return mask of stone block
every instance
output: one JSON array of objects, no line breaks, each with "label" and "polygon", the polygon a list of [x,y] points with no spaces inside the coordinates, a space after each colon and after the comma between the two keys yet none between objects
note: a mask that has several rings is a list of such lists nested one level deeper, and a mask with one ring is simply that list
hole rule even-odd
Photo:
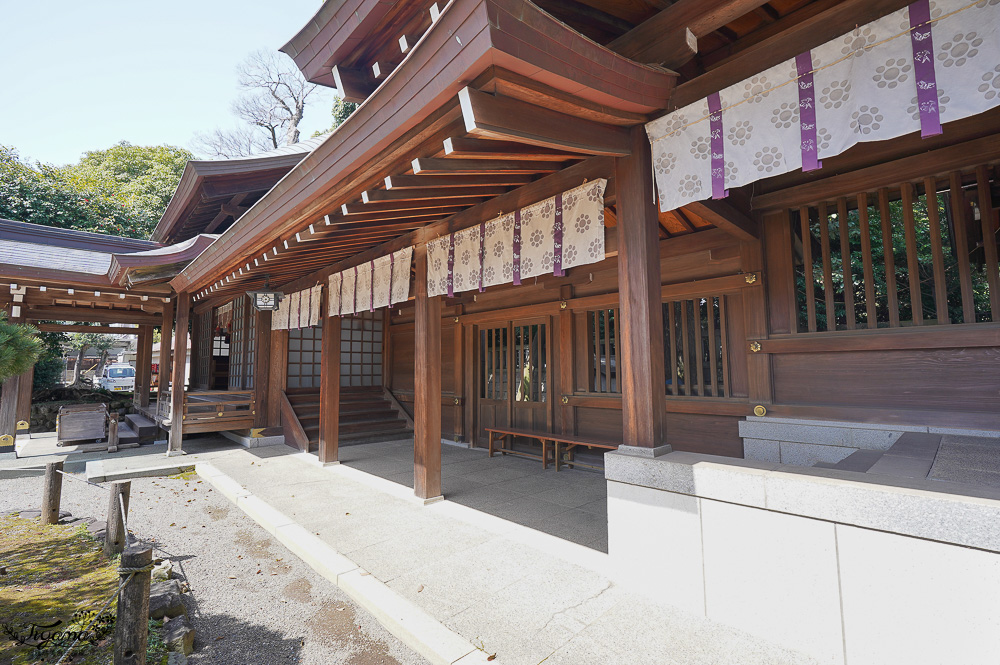
[{"label": "stone block", "polygon": [[270,533],[274,535],[277,529],[293,523],[293,520],[268,504],[262,500],[254,496],[240,496],[237,501],[237,506],[253,519],[261,526]]},{"label": "stone block", "polygon": [[768,422],[754,421],[743,421],[739,423],[739,432],[741,437],[779,441],[786,441],[833,446],[850,446],[851,438],[851,430],[846,427],[834,427],[822,425],[791,424],[777,420]]},{"label": "stone block", "polygon": [[194,629],[190,626],[186,615],[180,615],[167,621],[164,625],[164,633],[163,640],[169,651],[182,653],[186,656],[192,653],[193,649],[195,634]]},{"label": "stone block", "polygon": [[868,450],[884,451],[889,449],[904,432],[898,431],[879,429],[851,429],[851,445],[856,448]]},{"label": "stone block", "polygon": [[160,619],[176,617],[186,613],[186,609],[182,599],[180,584],[176,579],[154,583],[150,585],[149,619]]},{"label": "stone block", "polygon": [[780,462],[780,455],[779,442],[763,439],[745,438],[743,442],[745,459],[755,460],[767,462]]},{"label": "stone block", "polygon": [[694,465],[696,494],[700,497],[763,508],[766,504],[765,481],[767,472],[773,468],[777,468],[778,464],[762,464],[762,468],[737,467],[727,464],[703,462]]},{"label": "stone block", "polygon": [[640,593],[657,602],[672,605],[697,614],[705,614],[699,499],[692,496],[610,481],[608,485],[608,544],[612,576],[627,588]]},{"label": "stone block", "polygon": [[811,656],[823,663],[843,663],[844,657],[834,525],[826,522],[709,500],[701,500],[706,607],[708,618],[728,624]]},{"label": "stone block", "polygon": [[836,464],[857,450],[855,448],[830,445],[819,445],[808,443],[781,441],[779,445],[781,463],[799,466],[811,466],[818,462]]},{"label": "stone block", "polygon": [[623,454],[616,452],[610,452],[605,455],[605,476],[609,481],[613,481],[689,494],[693,494],[695,490],[692,463],[699,457],[683,453],[672,453],[656,458],[648,458]]},{"label": "stone block", "polygon": [[767,509],[776,511],[962,545],[1000,552],[1000,532],[995,528],[1000,521],[1000,500],[943,493],[870,482],[861,482],[784,472],[770,472],[766,479]]},{"label": "stone block", "polygon": [[1000,613],[997,600],[1000,596],[1000,555],[957,546],[841,525],[837,526],[847,661],[853,665],[929,665],[941,663],[994,663],[1000,650]]}]

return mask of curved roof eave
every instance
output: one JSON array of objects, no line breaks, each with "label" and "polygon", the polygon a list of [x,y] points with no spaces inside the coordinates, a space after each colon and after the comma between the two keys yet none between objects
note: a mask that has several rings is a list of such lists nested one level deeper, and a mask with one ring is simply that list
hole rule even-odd
[{"label": "curved roof eave", "polygon": [[347,189],[341,179],[367,163],[389,164],[400,157],[385,150],[424,119],[451,102],[457,107],[457,91],[491,66],[500,66],[581,98],[625,111],[647,114],[666,107],[677,76],[672,72],[634,62],[595,43],[526,0],[452,0],[414,49],[381,85],[329,138],[301,162],[223,234],[221,238],[170,282],[176,291],[200,290],[282,234],[294,232],[308,216],[319,217],[315,201],[332,190]]}]

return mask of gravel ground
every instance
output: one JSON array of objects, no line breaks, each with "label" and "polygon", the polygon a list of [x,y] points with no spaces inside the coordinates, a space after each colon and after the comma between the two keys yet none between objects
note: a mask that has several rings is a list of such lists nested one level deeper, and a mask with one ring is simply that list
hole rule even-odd
[{"label": "gravel ground", "polygon": [[[313,571],[222,496],[196,477],[189,480],[160,478],[132,480],[129,525],[136,536],[154,545],[154,556],[172,559],[175,571],[190,583],[191,591],[185,598],[190,620],[196,631],[195,651],[188,662],[241,665],[291,664],[406,665],[426,662],[387,631],[363,609],[355,605],[343,592]],[[104,521],[108,492],[68,478],[63,483],[61,507],[77,517],[92,517]],[[0,510],[37,509],[42,493],[42,477],[0,480]]]}]

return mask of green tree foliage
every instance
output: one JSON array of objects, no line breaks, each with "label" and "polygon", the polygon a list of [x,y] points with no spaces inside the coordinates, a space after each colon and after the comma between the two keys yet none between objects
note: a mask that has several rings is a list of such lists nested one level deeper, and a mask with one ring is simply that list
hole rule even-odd
[{"label": "green tree foliage", "polygon": [[359,107],[358,103],[346,101],[341,97],[337,97],[332,107],[331,112],[333,122],[329,128],[325,130],[314,132],[313,137],[332,132],[334,130],[350,117],[353,112]]},{"label": "green tree foliage", "polygon": [[13,148],[0,145],[0,218],[77,230],[139,238],[148,238],[174,191],[187,161],[194,157],[187,151],[169,146],[149,147],[132,146],[123,142],[107,150],[87,152],[80,163],[60,168],[40,163],[30,164],[24,161]]},{"label": "green tree foliage", "polygon": [[65,366],[62,348],[64,343],[68,341],[67,334],[58,332],[42,332],[39,336],[44,346],[44,350],[35,365],[33,376],[33,391],[44,390],[54,388],[60,384]]},{"label": "green tree foliage", "polygon": [[[867,322],[861,223],[857,209],[849,209],[846,223],[850,281],[848,287],[853,296],[855,317],[859,328],[888,327],[890,322],[888,284],[895,284],[899,320],[905,324],[913,319],[913,300],[910,289],[906,228],[902,200],[891,200],[888,207],[889,235],[884,239],[879,209],[874,204],[868,207],[869,242],[872,259],[873,287],[876,321]],[[945,191],[930,199],[937,204],[948,307],[944,318],[954,323],[973,322],[964,320],[958,271],[958,252],[965,252],[969,257],[973,304],[977,321],[989,321],[989,288],[979,222],[963,215],[953,216]],[[926,196],[914,196],[912,211],[914,232],[912,238],[916,260],[913,264],[919,288],[918,296],[924,321],[937,319],[934,289],[933,248]],[[840,224],[835,211],[830,212],[827,222],[830,251],[830,286],[834,295],[834,315],[838,329],[846,327],[847,313],[844,303],[844,256],[842,252]],[[810,225],[813,263],[812,270],[812,291],[818,331],[835,328],[827,325],[828,315],[823,288],[824,274],[819,226],[821,218],[812,217]],[[806,272],[798,262],[796,270],[800,330],[807,330]],[[956,245],[953,223],[965,224],[969,246],[961,249]],[[894,279],[889,279],[886,267],[886,239],[890,242],[888,254],[892,257]],[[792,224],[798,240],[801,236],[797,219]],[[801,252],[796,258],[801,262]]]},{"label": "green tree foliage", "polygon": [[29,325],[12,323],[7,320],[6,313],[0,311],[0,382],[29,370],[34,364],[44,350],[44,346],[38,335],[38,330]]},{"label": "green tree foliage", "polygon": [[64,167],[61,172],[66,182],[79,192],[95,192],[110,202],[117,203],[129,211],[136,225],[143,229],[143,235],[147,238],[159,220],[177,186],[187,162],[195,157],[190,151],[171,146],[134,146],[126,142],[122,142],[108,149],[87,152],[78,164]]}]

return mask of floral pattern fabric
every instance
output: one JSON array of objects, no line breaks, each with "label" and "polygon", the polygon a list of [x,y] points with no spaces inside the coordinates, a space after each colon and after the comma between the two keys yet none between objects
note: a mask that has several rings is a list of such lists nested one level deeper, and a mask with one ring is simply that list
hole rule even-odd
[{"label": "floral pattern fabric", "polygon": [[[702,99],[647,124],[661,211],[667,211],[712,196],[713,161],[727,189],[802,168],[804,152],[814,146],[819,159],[836,156],[860,142],[890,139],[922,130],[921,118],[934,117],[944,123],[976,115],[1000,104],[1000,0],[922,0],[867,24],[807,52],[812,61],[812,88],[800,96],[800,86],[809,86],[808,77],[799,77],[795,57],[720,91],[722,129],[713,137],[707,98]],[[926,28],[916,19],[911,40],[911,10],[930,16],[930,38],[925,37]],[[800,118],[800,104],[815,105],[815,127]],[[921,76],[929,70],[928,62],[933,61],[933,77]],[[722,151],[712,153],[713,138]]]},{"label": "floral pattern fabric", "polygon": [[405,301],[409,298],[410,268],[412,260],[412,246],[332,275],[328,278],[329,297],[328,316],[344,315],[386,307],[396,303]]},{"label": "floral pattern fabric", "polygon": [[272,316],[272,330],[296,329],[308,327],[319,324],[321,311],[322,284],[311,288],[288,294],[280,301],[279,306]]},{"label": "floral pattern fabric", "polygon": [[[521,279],[553,273],[555,251],[562,251],[562,269],[599,262],[605,258],[604,199],[606,180],[598,179],[520,210],[521,225],[519,261]],[[451,245],[454,241],[454,261],[451,279],[454,293],[514,282],[514,238],[515,214],[511,212],[486,222],[439,238],[427,244],[427,262],[428,296],[447,295],[449,278],[448,269]],[[557,199],[562,201],[562,247],[556,248],[556,221]]]}]

